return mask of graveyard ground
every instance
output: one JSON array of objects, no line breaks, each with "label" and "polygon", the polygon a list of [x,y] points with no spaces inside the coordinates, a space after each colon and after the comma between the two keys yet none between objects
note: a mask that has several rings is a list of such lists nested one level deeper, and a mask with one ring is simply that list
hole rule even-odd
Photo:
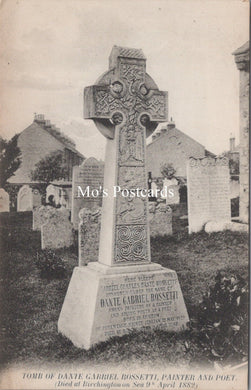
[{"label": "graveyard ground", "polygon": [[[31,231],[31,214],[20,213],[5,219],[5,226],[1,223],[0,237],[2,258],[1,265],[1,341],[2,347],[1,364],[5,366],[14,363],[32,362],[32,364],[61,363],[82,364],[121,364],[126,365],[135,363],[157,365],[191,365],[212,364],[216,361],[220,364],[230,364],[233,356],[233,351],[226,354],[217,350],[217,345],[208,349],[208,344],[202,345],[196,341],[196,330],[173,334],[158,330],[153,332],[145,331],[136,332],[98,344],[88,351],[75,348],[70,341],[57,332],[57,322],[73,268],[77,263],[77,247],[65,250],[58,250],[51,255],[55,264],[54,271],[52,264],[47,264],[48,268],[41,268],[41,262],[45,260],[40,249],[40,233]],[[204,295],[215,282],[215,276],[219,270],[223,270],[226,276],[239,275],[247,280],[248,276],[248,234],[227,231],[209,235],[203,232],[189,236],[183,220],[182,225],[176,227],[173,237],[158,237],[151,240],[152,260],[177,271],[187,308],[191,319],[197,319],[199,303]],[[237,333],[239,324],[235,326],[234,334],[228,335],[227,343],[233,345],[231,337],[240,345],[247,344],[247,328],[245,328],[239,339]],[[237,351],[234,355],[242,362],[245,358],[246,350]]]}]

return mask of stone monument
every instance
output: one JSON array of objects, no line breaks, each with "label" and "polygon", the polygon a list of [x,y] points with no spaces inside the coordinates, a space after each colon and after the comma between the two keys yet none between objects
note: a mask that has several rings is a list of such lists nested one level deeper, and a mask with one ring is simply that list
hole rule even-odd
[{"label": "stone monument", "polygon": [[2,188],[0,188],[0,212],[8,212],[10,211],[10,207],[9,205],[10,201],[9,198],[9,194]]},{"label": "stone monument", "polygon": [[71,220],[74,226],[74,229],[78,230],[79,220],[79,213],[82,208],[86,207],[91,209],[102,205],[102,190],[104,178],[104,163],[99,161],[93,157],[90,157],[83,162],[80,166],[76,166],[73,168],[72,191],[72,207]]},{"label": "stone monument", "polygon": [[77,346],[87,348],[96,343],[107,339],[112,336],[123,335],[132,329],[155,328],[177,331],[184,328],[188,320],[188,316],[176,272],[151,262],[148,216],[148,202],[146,196],[123,197],[121,192],[114,196],[114,187],[129,190],[135,188],[147,190],[147,180],[145,159],[146,153],[146,137],[152,133],[159,122],[167,121],[167,93],[159,91],[158,87],[146,71],[146,58],[141,50],[114,46],[109,59],[109,69],[93,86],[85,88],[85,119],[93,119],[98,128],[107,139],[104,185],[110,195],[103,198],[98,262],[89,263],[87,267],[75,267],[58,321],[58,330]]},{"label": "stone monument", "polygon": [[47,210],[47,219],[41,227],[41,249],[52,249],[67,248],[74,244],[74,231],[73,226],[69,219],[69,210],[63,208],[57,209],[52,207]]},{"label": "stone monument", "polygon": [[201,159],[189,158],[187,166],[187,177],[188,199],[188,211],[189,233],[197,232],[200,231],[207,222],[215,222],[226,223],[231,222],[230,186],[230,179],[228,158],[224,157],[213,158],[209,157],[206,157]]},{"label": "stone monument", "polygon": [[27,211],[31,211],[33,208],[33,198],[32,189],[27,185],[23,185],[19,190],[17,196],[17,210],[18,212]]}]

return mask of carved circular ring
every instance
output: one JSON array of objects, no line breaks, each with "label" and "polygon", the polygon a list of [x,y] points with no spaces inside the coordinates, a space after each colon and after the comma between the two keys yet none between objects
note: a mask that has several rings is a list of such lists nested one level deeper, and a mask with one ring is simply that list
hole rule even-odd
[{"label": "carved circular ring", "polygon": [[123,115],[119,112],[115,112],[112,116],[111,121],[112,119],[112,122],[115,126],[121,124],[123,120]]},{"label": "carved circular ring", "polygon": [[140,118],[140,122],[144,127],[148,127],[147,126],[150,122],[150,117],[146,114],[142,114]]},{"label": "carved circular ring", "polygon": [[198,164],[196,159],[192,158],[190,158],[189,161],[189,165],[192,167],[198,166],[196,165]]},{"label": "carved circular ring", "polygon": [[118,81],[114,81],[110,86],[110,90],[113,96],[117,98],[123,97],[122,96],[124,91],[124,87],[122,83],[123,82]]},{"label": "carved circular ring", "polygon": [[145,84],[142,84],[139,89],[139,93],[140,92],[142,96],[146,96],[147,95],[149,91],[147,87],[146,88]]},{"label": "carved circular ring", "polygon": [[201,162],[201,166],[203,166],[204,167],[209,165],[208,158],[204,158],[200,160]]}]

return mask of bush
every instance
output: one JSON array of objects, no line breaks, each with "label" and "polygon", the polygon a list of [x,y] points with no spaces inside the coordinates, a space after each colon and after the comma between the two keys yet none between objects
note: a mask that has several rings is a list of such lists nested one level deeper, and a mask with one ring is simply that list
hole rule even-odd
[{"label": "bush", "polygon": [[197,343],[206,351],[209,358],[213,360],[224,360],[224,362],[237,362],[246,361],[248,354],[248,289],[247,282],[241,277],[234,275],[227,278],[220,272],[216,275],[214,287],[211,287],[208,293],[203,296],[203,300],[200,304],[196,320],[190,322],[193,336],[196,336]]},{"label": "bush", "polygon": [[56,253],[51,250],[44,250],[40,252],[37,252],[35,262],[37,267],[40,271],[40,275],[42,278],[51,279],[61,279],[65,277],[66,275],[66,269],[62,260]]}]

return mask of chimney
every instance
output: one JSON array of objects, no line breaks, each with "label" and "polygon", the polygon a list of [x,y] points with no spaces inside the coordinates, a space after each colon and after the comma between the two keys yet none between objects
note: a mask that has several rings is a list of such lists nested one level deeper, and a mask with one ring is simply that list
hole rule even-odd
[{"label": "chimney", "polygon": [[50,120],[45,120],[45,127],[51,127],[51,125]]},{"label": "chimney", "polygon": [[42,123],[45,124],[45,122],[44,115],[42,114],[36,114],[35,112],[34,118],[34,122]]},{"label": "chimney", "polygon": [[230,150],[231,152],[234,151],[235,147],[235,137],[231,136],[230,137]]}]

